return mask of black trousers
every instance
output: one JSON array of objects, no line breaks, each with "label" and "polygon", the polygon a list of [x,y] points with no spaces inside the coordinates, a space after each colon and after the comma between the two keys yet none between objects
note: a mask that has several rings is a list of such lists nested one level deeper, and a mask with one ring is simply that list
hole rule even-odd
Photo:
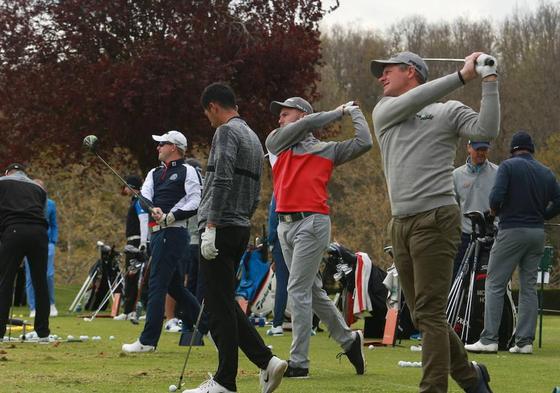
[{"label": "black trousers", "polygon": [[273,355],[235,299],[236,274],[242,255],[246,248],[249,239],[250,229],[246,227],[225,227],[216,229],[216,246],[219,252],[218,256],[212,260],[206,260],[200,255],[200,268],[203,274],[206,286],[205,306],[209,313],[210,331],[219,353],[219,363],[214,379],[228,390],[237,391],[236,384],[236,378],[238,366],[238,348],[242,350],[252,363],[261,369],[265,369]]},{"label": "black trousers", "polygon": [[34,328],[39,337],[46,337],[50,334],[49,323],[50,304],[48,291],[47,276],[48,243],[47,228],[39,225],[16,225],[5,228],[0,238],[0,337],[4,336],[9,315],[12,298],[14,279],[22,259],[27,256],[29,264],[32,283],[35,290],[36,302],[36,316],[34,322]]}]

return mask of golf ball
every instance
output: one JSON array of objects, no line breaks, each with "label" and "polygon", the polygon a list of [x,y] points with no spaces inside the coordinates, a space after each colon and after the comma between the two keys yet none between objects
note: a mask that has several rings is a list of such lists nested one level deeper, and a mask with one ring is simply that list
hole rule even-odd
[{"label": "golf ball", "polygon": [[168,389],[170,393],[171,392],[176,392],[177,390],[177,386],[172,384],[173,385],[170,385]]},{"label": "golf ball", "polygon": [[374,349],[374,345],[369,345],[368,348],[369,350],[373,350]]},{"label": "golf ball", "polygon": [[101,339],[101,337],[99,336],[93,336],[92,339],[92,341],[100,341]]},{"label": "golf ball", "polygon": [[88,317],[84,317],[83,320],[83,321],[87,322],[91,322],[91,321]]},{"label": "golf ball", "polygon": [[81,339],[79,340],[86,341],[90,338],[86,335],[83,335],[79,337]]},{"label": "golf ball", "polygon": [[115,336],[111,336],[113,335],[109,336],[109,340],[114,340],[115,338]]},{"label": "golf ball", "polygon": [[70,335],[68,335],[67,338],[67,340],[74,340],[74,336]]}]

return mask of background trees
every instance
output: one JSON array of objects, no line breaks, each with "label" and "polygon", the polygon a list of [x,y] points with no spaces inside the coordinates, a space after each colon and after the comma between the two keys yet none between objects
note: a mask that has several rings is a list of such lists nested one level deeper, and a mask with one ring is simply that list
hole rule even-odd
[{"label": "background trees", "polygon": [[[97,1],[5,0],[0,8],[0,164],[22,159],[31,162],[31,173],[45,178],[53,199],[64,198],[60,249],[69,264],[78,263],[98,238],[118,242],[122,237],[123,199],[118,197],[119,184],[99,172],[88,157],[82,157],[77,150],[85,134],[94,133],[100,137],[106,159],[120,171],[143,173],[156,162],[150,134],[176,128],[186,133],[191,146],[189,153],[203,160],[213,132],[198,104],[201,91],[208,83],[218,80],[229,81],[238,93],[240,111],[263,139],[277,122],[268,110],[269,101],[299,95],[310,98],[317,110],[331,109],[351,99],[358,99],[371,126],[371,111],[382,93],[369,70],[369,61],[403,50],[413,50],[426,57],[462,57],[478,49],[498,56],[502,113],[501,133],[492,149],[491,160],[498,163],[509,156],[509,138],[518,129],[528,129],[535,138],[538,157],[560,174],[560,112],[556,109],[560,94],[560,38],[560,3],[543,2],[534,13],[514,12],[501,23],[463,19],[433,24],[418,16],[399,21],[385,32],[357,30],[349,26],[337,26],[321,33],[318,24],[326,11],[319,0],[296,0],[186,1],[156,0],[149,2],[134,0]],[[381,252],[390,211],[377,145],[368,154],[336,171],[330,186],[334,239],[369,253],[382,264],[390,263]],[[265,170],[261,203],[254,221],[254,235],[260,234],[271,192],[270,170]],[[480,99],[480,83],[471,83],[450,96],[478,109]],[[431,63],[430,79],[456,71],[458,64]],[[352,136],[350,124],[344,122],[328,130],[329,138],[342,139]],[[460,142],[455,165],[464,163],[466,140]],[[557,227],[549,230],[549,240],[558,243],[560,238]],[[75,274],[69,269],[65,277],[72,280]]]},{"label": "background trees", "polygon": [[101,2],[94,0],[5,0],[0,7],[0,107],[5,117],[0,123],[0,134],[12,136],[5,139],[7,154],[13,159],[20,159],[46,143],[77,148],[85,135],[92,133],[111,143],[128,147],[144,169],[155,163],[153,150],[148,148],[151,134],[177,128],[186,133],[193,144],[207,144],[213,132],[202,113],[198,99],[204,87],[212,82],[221,80],[230,82],[239,95],[239,105],[247,119],[263,137],[273,124],[267,110],[270,97],[284,98],[293,93],[313,96],[319,72],[316,66],[320,60],[318,23],[324,12],[319,1],[292,0],[196,1],[158,0],[154,1],[120,0]]}]

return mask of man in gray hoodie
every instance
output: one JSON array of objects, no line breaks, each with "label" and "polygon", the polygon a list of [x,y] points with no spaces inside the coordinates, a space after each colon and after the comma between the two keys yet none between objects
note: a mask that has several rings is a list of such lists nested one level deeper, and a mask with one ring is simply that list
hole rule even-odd
[{"label": "man in gray hoodie", "polygon": [[[420,384],[420,392],[443,393],[448,391],[448,373],[467,392],[491,392],[488,382],[490,378],[484,365],[469,362],[462,343],[446,321],[445,311],[455,255],[460,237],[460,211],[454,196],[452,173],[458,139],[462,136],[489,140],[498,135],[500,114],[496,62],[491,56],[476,52],[466,57],[464,67],[459,71],[427,83],[428,67],[422,58],[412,52],[402,52],[387,60],[373,60],[370,69],[383,87],[383,97],[373,109],[375,134],[380,146],[393,217],[389,229],[393,247],[395,261],[404,294],[416,326],[423,334],[423,349],[422,354],[423,374]],[[458,101],[436,102],[479,76],[483,77],[480,114]]]}]

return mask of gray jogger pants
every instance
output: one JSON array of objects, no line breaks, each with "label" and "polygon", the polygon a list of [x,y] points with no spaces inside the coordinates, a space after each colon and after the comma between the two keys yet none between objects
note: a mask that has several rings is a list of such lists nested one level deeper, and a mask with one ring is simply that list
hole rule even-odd
[{"label": "gray jogger pants", "polygon": [[309,348],[312,325],[313,312],[325,323],[333,339],[345,350],[349,349],[353,341],[354,337],[339,311],[322,287],[322,279],[318,273],[323,254],[328,246],[330,239],[330,216],[321,214],[314,214],[301,220],[290,223],[281,222],[278,227],[278,234],[286,264],[290,273],[288,283],[288,303],[291,309],[292,317],[292,344],[290,352],[290,366],[309,368]]},{"label": "gray jogger pants", "polygon": [[535,333],[538,310],[538,301],[536,287],[538,265],[543,254],[544,246],[544,230],[540,228],[513,228],[500,230],[491,251],[488,266],[488,274],[485,286],[485,302],[484,329],[479,340],[484,344],[497,343],[504,301],[504,296],[507,284],[517,266],[519,266],[519,275],[520,287],[518,313],[518,318],[515,341],[518,346],[522,346],[533,343]]}]

